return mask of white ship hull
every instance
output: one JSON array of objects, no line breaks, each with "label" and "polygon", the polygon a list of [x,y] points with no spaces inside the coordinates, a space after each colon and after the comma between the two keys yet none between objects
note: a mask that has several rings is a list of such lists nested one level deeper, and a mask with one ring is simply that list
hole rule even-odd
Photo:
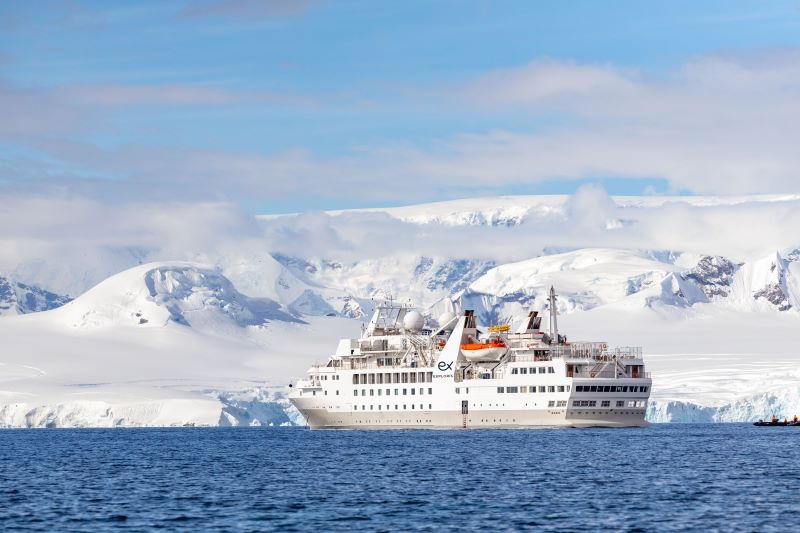
[{"label": "white ship hull", "polygon": [[334,412],[318,408],[302,408],[298,404],[298,408],[305,417],[309,427],[313,429],[429,429],[522,428],[571,427],[575,428],[598,427],[643,427],[648,425],[644,418],[644,411],[627,411],[583,412],[579,414],[565,410],[541,410],[476,411],[465,416],[459,411],[422,411],[398,413],[386,412]]}]

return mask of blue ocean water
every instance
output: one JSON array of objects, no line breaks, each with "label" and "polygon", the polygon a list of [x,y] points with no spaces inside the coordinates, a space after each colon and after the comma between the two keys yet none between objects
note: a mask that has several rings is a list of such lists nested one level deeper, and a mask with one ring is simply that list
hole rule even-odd
[{"label": "blue ocean water", "polygon": [[783,531],[795,528],[800,491],[800,427],[756,428],[749,425],[657,425],[642,429],[583,429],[408,431],[312,431],[303,429],[231,428],[52,430],[0,430],[0,529],[94,531],[105,529],[222,529],[295,531],[513,530],[530,529],[561,531],[589,530],[638,531],[699,530]]}]

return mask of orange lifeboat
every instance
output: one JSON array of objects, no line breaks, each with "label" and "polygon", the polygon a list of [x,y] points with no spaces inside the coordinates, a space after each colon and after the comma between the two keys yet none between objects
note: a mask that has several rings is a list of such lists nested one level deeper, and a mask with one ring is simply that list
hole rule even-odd
[{"label": "orange lifeboat", "polygon": [[470,343],[461,345],[461,353],[468,361],[495,361],[500,359],[508,350],[507,346],[503,340],[495,338],[483,343]]}]

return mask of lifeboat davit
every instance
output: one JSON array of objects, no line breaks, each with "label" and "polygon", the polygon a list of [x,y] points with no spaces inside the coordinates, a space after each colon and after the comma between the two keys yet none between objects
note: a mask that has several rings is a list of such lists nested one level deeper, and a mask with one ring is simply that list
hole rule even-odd
[{"label": "lifeboat davit", "polygon": [[494,339],[484,343],[461,344],[461,354],[469,361],[498,361],[508,350],[507,345],[502,340]]}]

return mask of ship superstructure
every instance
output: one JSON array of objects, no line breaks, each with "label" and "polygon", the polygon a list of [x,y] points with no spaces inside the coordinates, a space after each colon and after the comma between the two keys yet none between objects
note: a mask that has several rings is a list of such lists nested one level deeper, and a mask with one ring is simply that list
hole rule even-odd
[{"label": "ship superstructure", "polygon": [[652,383],[638,347],[609,349],[604,342],[570,342],[558,332],[555,290],[551,288],[549,303],[549,331],[541,331],[542,316],[533,310],[515,332],[508,324],[479,327],[472,311],[466,310],[459,316],[448,312],[439,318],[437,329],[425,329],[422,315],[408,305],[380,304],[358,339],[341,339],[334,355],[323,365],[312,365],[307,376],[294,386],[289,397],[312,428],[466,428],[551,426],[610,427],[642,426]]}]

